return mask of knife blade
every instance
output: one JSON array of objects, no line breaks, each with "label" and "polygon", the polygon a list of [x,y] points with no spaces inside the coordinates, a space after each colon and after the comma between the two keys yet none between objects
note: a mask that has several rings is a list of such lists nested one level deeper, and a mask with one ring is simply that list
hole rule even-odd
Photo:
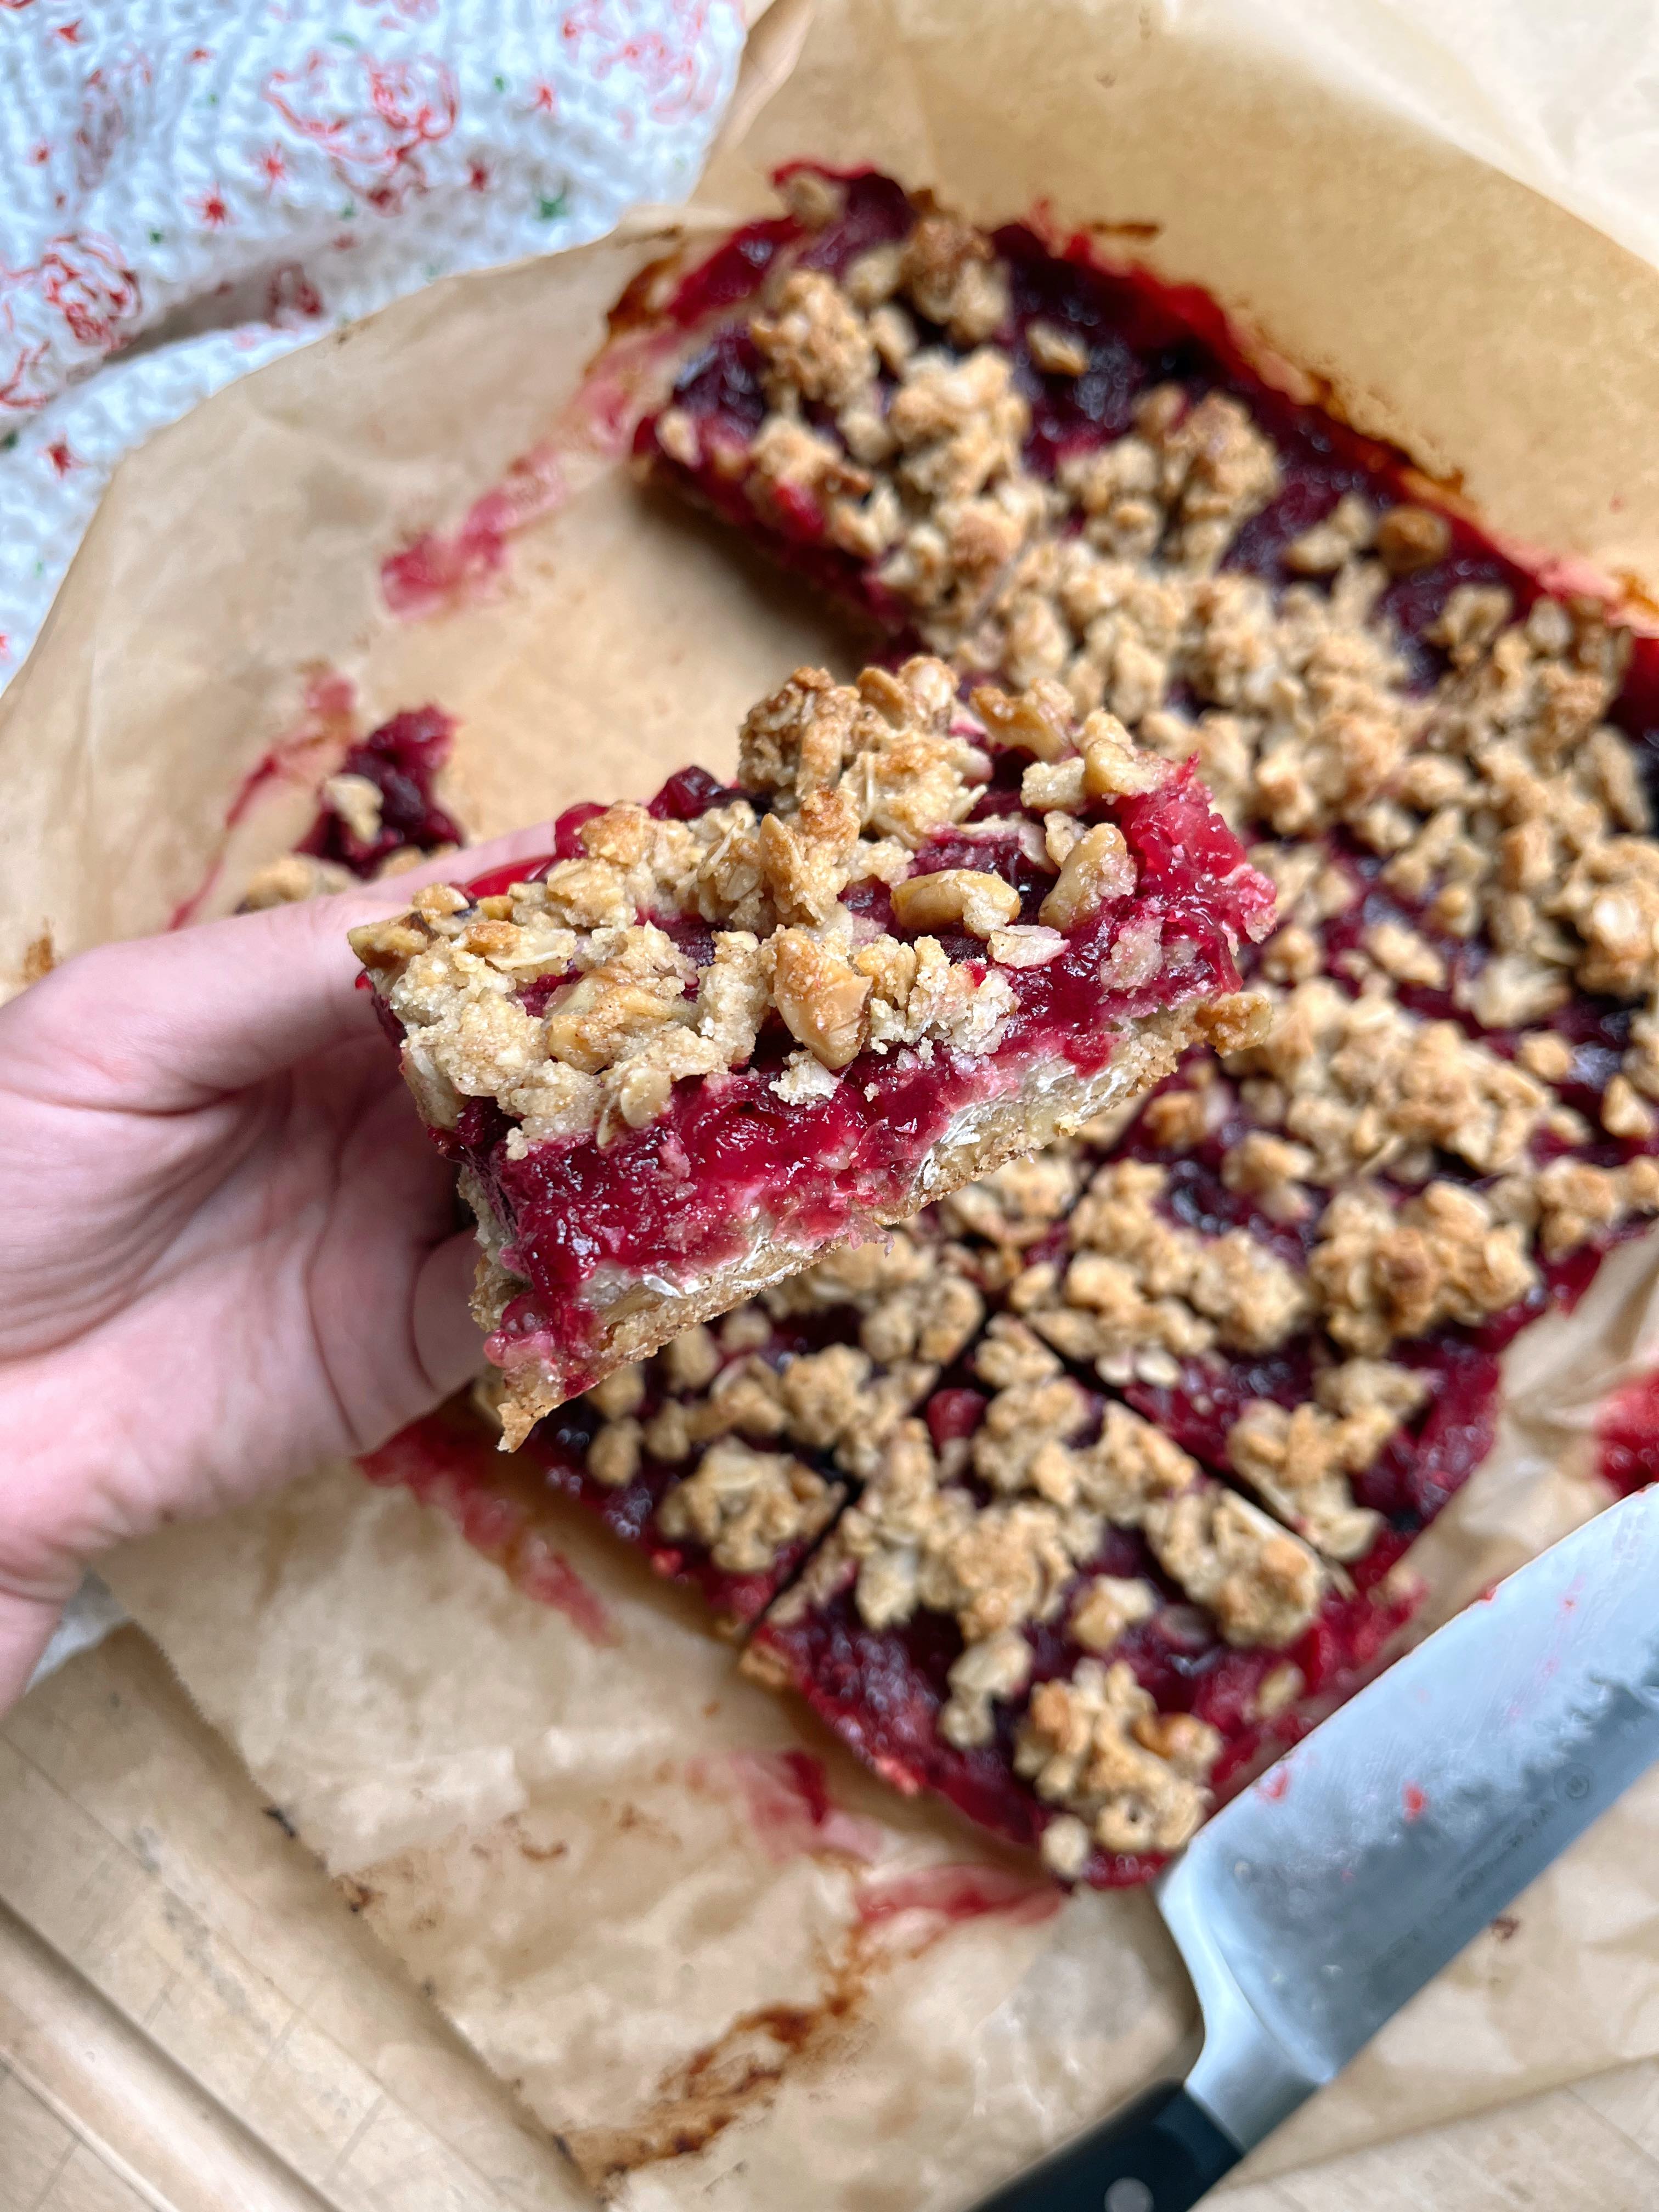
[{"label": "knife blade", "polygon": [[1347,2061],[1659,1757],[1659,1489],[1622,1500],[1516,1573],[1439,1630],[1329,1717],[1206,1826],[1157,1886],[1158,1905],[1190,1972],[1204,2013],[1205,2044],[1185,2083],[1164,2084],[985,2203],[981,2212],[1182,2212]]}]

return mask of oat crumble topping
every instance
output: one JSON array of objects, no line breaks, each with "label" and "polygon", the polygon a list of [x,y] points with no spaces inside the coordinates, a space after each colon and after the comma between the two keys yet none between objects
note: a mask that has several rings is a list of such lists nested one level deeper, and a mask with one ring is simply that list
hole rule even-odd
[{"label": "oat crumble topping", "polygon": [[[934,211],[835,277],[781,262],[748,329],[764,365],[765,419],[740,451],[731,426],[671,405],[656,441],[684,470],[715,470],[774,526],[811,510],[939,655],[844,687],[804,670],[748,720],[743,781],[767,800],[665,826],[613,808],[538,909],[501,914],[563,981],[554,1051],[520,1060],[521,1036],[463,957],[505,971],[455,914],[387,948],[409,976],[429,951],[460,993],[409,999],[453,1028],[410,1050],[431,1096],[535,1097],[549,1133],[648,1121],[703,1048],[741,1051],[775,1007],[799,1045],[775,1087],[790,1101],[823,1095],[860,1051],[975,1047],[1094,904],[1124,887],[1121,834],[1079,817],[1190,759],[1279,891],[1278,923],[1240,992],[1161,1093],[953,1193],[892,1237],[848,1249],[592,1391],[588,1472],[603,1486],[672,1467],[658,1525],[735,1572],[763,1572],[823,1533],[865,1629],[896,1635],[928,1613],[959,1631],[937,1729],[961,1753],[1000,1745],[1048,1808],[1043,1858],[1068,1881],[1097,1853],[1167,1852],[1200,1823],[1224,1735],[1189,1712],[1160,1711],[1124,1654],[1160,1624],[1200,1617],[1235,1652],[1283,1654],[1254,1680],[1244,1719],[1268,1724],[1304,1696],[1305,1632],[1391,1530],[1366,1480],[1400,1459],[1440,1384],[1423,1341],[1443,1331],[1468,1344],[1547,1291],[1551,1267],[1659,1208],[1659,866],[1637,748],[1613,719],[1629,638],[1592,604],[1459,583],[1416,638],[1395,623],[1395,587],[1431,574],[1455,548],[1454,525],[1430,507],[1348,491],[1285,548],[1279,586],[1228,561],[1282,487],[1274,444],[1237,398],[1161,385],[1142,393],[1128,431],[1042,469],[1031,459],[1031,379],[1011,343],[1011,277],[990,238]],[[991,742],[1020,746],[1023,849],[1049,880],[1034,924],[988,854],[918,875],[918,843],[972,811]],[[1089,373],[1087,339],[1045,315],[1019,332],[1032,368],[1057,380]],[[846,926],[848,884],[887,884],[905,940]],[[1589,995],[1632,1010],[1617,1048],[1586,1048],[1566,1015]],[[659,927],[669,886],[716,933],[701,967]],[[790,185],[805,221],[832,222],[842,188],[805,172]],[[981,1401],[967,1431],[929,1426],[939,1384]],[[1204,1440],[1134,1407],[1192,1406],[1218,1406]],[[1125,933],[1113,955],[1126,984],[1165,954]],[[1067,1670],[1033,1684],[1034,1651],[1061,1638]],[[779,1353],[773,1330],[810,1322],[813,1350]],[[967,969],[1010,995],[964,998]],[[982,681],[958,707],[956,670]]]},{"label": "oat crumble topping", "polygon": [[837,1493],[823,1478],[791,1455],[759,1451],[732,1436],[706,1450],[696,1472],[670,1491],[658,1510],[659,1525],[670,1538],[694,1539],[707,1547],[717,1565],[733,1574],[757,1573],[770,1566],[781,1547],[817,1537],[833,1516]]},{"label": "oat crumble topping", "polygon": [[[950,1231],[980,1244],[980,1283],[1046,1348],[1114,1388],[1171,1388],[1215,1363],[1324,1341],[1306,1403],[1249,1406],[1225,1441],[1228,1470],[1334,1559],[1362,1557],[1379,1524],[1351,1493],[1427,1387],[1388,1356],[1438,1328],[1478,1328],[1538,1293],[1546,1267],[1659,1209],[1659,859],[1636,748],[1612,717],[1631,640],[1596,605],[1456,582],[1424,635],[1439,665],[1395,630],[1388,594],[1447,559],[1454,530],[1431,507],[1350,490],[1284,548],[1282,585],[1225,564],[1228,550],[1281,488],[1274,442],[1234,395],[1156,385],[1141,392],[1127,430],[1041,462],[1016,360],[1053,379],[1086,374],[1089,345],[1054,319],[951,321],[943,268],[991,313],[1012,297],[995,241],[929,212],[902,244],[877,248],[836,280],[786,273],[774,280],[797,306],[794,349],[767,344],[766,433],[805,422],[860,473],[827,494],[828,538],[865,562],[937,653],[1024,689],[1016,704],[975,694],[987,728],[1023,726],[1031,757],[1021,796],[1044,814],[1049,860],[1077,872],[1075,813],[1121,745],[1173,762],[1190,757],[1279,892],[1279,927],[1258,957],[1261,1034],[1226,1036],[1141,1111],[1137,1133],[1171,1156],[1211,1149],[1223,1188],[1250,1210],[1249,1227],[1208,1229],[1179,1219],[1165,1166],[1057,1148],[1010,1182],[958,1192],[945,1210]],[[1620,1065],[1595,1073],[1554,1023],[1578,993],[1633,1006]],[[1013,1339],[983,1349],[987,1374],[1014,1376]],[[1048,736],[1071,713],[1089,718],[1076,751]]]},{"label": "oat crumble topping", "polygon": [[[1020,1000],[1020,972],[1046,963],[1103,902],[1133,892],[1137,872],[1121,831],[1107,822],[1078,830],[1072,817],[1096,800],[1157,787],[1171,772],[1104,714],[1075,723],[1054,700],[1033,739],[1017,702],[988,687],[979,697],[985,720],[958,703],[955,675],[939,660],[918,656],[895,672],[872,667],[852,686],[804,668],[748,715],[741,737],[742,796],[688,821],[661,820],[628,801],[599,811],[576,831],[581,854],[477,902],[448,885],[417,892],[409,913],[353,932],[353,944],[406,1033],[405,1065],[425,1118],[436,1128],[453,1128],[467,1098],[492,1098],[518,1123],[512,1146],[645,1127],[665,1112],[676,1083],[746,1065],[768,1016],[777,1014],[799,1046],[773,1087],[791,1103],[823,1096],[860,1054],[994,1053]],[[1021,893],[992,868],[917,866],[928,838],[965,820],[990,775],[987,723],[1000,739],[1069,757],[1078,787],[1051,815],[1073,833],[1030,853],[1054,877],[1037,925],[1018,926]],[[780,318],[774,341],[784,358],[796,327],[819,331],[822,283],[814,279]],[[896,935],[844,903],[848,885],[874,879],[889,889]],[[1136,970],[1104,978],[1133,988],[1157,972],[1167,957],[1154,924]],[[1243,1036],[1261,1023],[1264,1003],[1253,997],[1213,1015]],[[980,841],[988,861],[1006,848],[1014,826],[992,822]],[[708,953],[686,950],[685,921],[707,925]],[[966,935],[985,949],[966,958],[946,950]]]},{"label": "oat crumble topping", "polygon": [[1095,1843],[1111,1853],[1166,1853],[1179,1848],[1195,1832],[1210,1804],[1203,1783],[1222,1747],[1218,1731],[1185,1715],[1161,1715],[1126,1662],[1085,1659],[1069,1680],[1042,1682],[1033,1692],[1015,1747],[1015,1771],[1031,1780],[1041,1799],[1063,1808],[1065,1816],[1045,1829],[1042,1847],[1046,1863],[1062,1877],[1079,1874]]}]

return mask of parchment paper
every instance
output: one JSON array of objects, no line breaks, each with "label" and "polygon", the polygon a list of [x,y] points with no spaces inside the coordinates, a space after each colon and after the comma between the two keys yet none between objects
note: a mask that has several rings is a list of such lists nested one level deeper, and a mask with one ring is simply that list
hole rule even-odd
[{"label": "parchment paper", "polygon": [[[700,1618],[573,1514],[558,1547],[602,1613],[535,1606],[413,1501],[334,1468],[269,1506],[129,1550],[109,1579],[409,1970],[596,2181],[630,2207],[951,2207],[1076,2125],[1169,2061],[1194,2023],[1190,1998],[1144,1896],[1085,1897],[1063,1905],[945,1814],[884,1792],[788,1708],[740,1682]],[[628,238],[493,277],[451,282],[223,394],[124,468],[36,653],[0,708],[3,954],[15,970],[47,926],[59,949],[158,925],[214,871],[216,904],[305,817],[307,789],[277,781],[225,845],[225,810],[260,757],[304,732],[306,686],[323,665],[350,678],[365,717],[433,696],[461,718],[452,799],[480,835],[580,797],[641,792],[684,757],[728,764],[742,706],[803,656],[849,665],[849,634],[703,526],[634,490],[573,396],[613,295],[665,241],[647,219]],[[688,222],[724,220],[765,204],[764,168],[788,155],[876,161],[987,218],[1047,198],[1063,217],[1132,225],[1135,253],[1208,287],[1332,386],[1345,410],[1449,474],[1503,530],[1611,573],[1659,580],[1659,276],[1607,182],[1659,157],[1620,104],[1628,81],[1564,61],[1533,8],[1480,11],[1484,36],[1515,19],[1504,76],[1461,80],[1437,50],[1428,5],[1313,11],[1210,0],[1164,12],[1104,0],[823,0],[815,15],[781,0],[758,31],[734,131]],[[1269,2147],[1265,2172],[1659,2051],[1659,1784],[1634,1795]],[[1650,1241],[1614,1255],[1576,1316],[1518,1341],[1497,1448],[1415,1555],[1443,1612],[1601,1503],[1588,1433],[1606,1388],[1659,1358],[1659,1255]],[[453,528],[478,493],[531,451],[557,500],[520,535],[499,587],[421,624],[394,623],[378,596],[379,562],[420,531]],[[1601,11],[1627,61],[1653,36],[1635,5]],[[814,1807],[786,1752],[821,1757],[833,1810]],[[1552,120],[1571,80],[1584,159]],[[1611,171],[1595,125],[1612,117],[1626,152]]]}]

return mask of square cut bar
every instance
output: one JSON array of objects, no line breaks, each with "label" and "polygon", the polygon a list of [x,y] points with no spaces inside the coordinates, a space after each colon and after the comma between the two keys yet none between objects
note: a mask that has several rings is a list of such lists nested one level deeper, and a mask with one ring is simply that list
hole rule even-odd
[{"label": "square cut bar", "polygon": [[1103,1887],[1138,1883],[1194,1833],[1212,1802],[1267,1748],[1306,1727],[1310,1699],[1352,1689],[1408,1614],[1410,1604],[1355,1595],[1318,1554],[1124,1405],[1083,1386],[1024,1323],[994,1316],[968,1362],[976,1384],[939,1389],[919,1417],[893,1425],[871,1480],[755,1632],[743,1664],[755,1679],[793,1689],[876,1771],[908,1795],[927,1788],[1006,1839],[1036,1846],[1057,1876]]},{"label": "square cut bar", "polygon": [[922,656],[844,685],[803,669],[746,718],[736,788],[684,770],[651,804],[571,809],[547,861],[500,880],[422,890],[407,914],[353,933],[424,1120],[460,1170],[484,1247],[476,1308],[506,1382],[500,1408],[508,1445],[548,1411],[693,1324],[1148,1089],[1200,1037],[1236,1050],[1255,1039],[1261,1001],[1238,988],[1237,946],[1272,927],[1273,896],[1188,768],[1139,751],[1104,712],[1077,722],[1057,687],[977,690],[965,705],[945,664]]}]

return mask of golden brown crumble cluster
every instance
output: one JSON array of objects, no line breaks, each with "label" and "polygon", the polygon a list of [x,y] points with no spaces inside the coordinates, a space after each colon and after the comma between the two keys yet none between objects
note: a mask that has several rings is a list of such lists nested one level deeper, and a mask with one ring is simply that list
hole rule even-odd
[{"label": "golden brown crumble cluster", "polygon": [[1228,1432],[1227,1449],[1231,1468],[1277,1516],[1304,1533],[1328,1558],[1347,1562],[1363,1556],[1378,1531],[1379,1516],[1353,1504],[1349,1480],[1370,1469],[1401,1422],[1422,1409],[1430,1394],[1425,1379],[1398,1364],[1355,1358],[1323,1370],[1316,1379],[1315,1398],[1289,1409],[1269,1401],[1253,1401]]},{"label": "golden brown crumble cluster", "polygon": [[[798,1044],[772,1087],[792,1103],[828,1095],[860,1053],[993,1053],[1018,1005],[1018,974],[1056,957],[1066,931],[1134,890],[1137,870],[1118,830],[1075,818],[1097,799],[1152,787],[1170,772],[1102,713],[1076,726],[1063,693],[1015,699],[988,686],[967,714],[944,663],[918,656],[896,672],[868,668],[851,687],[804,668],[748,715],[741,735],[740,781],[769,810],[740,797],[690,822],[658,819],[633,802],[603,809],[577,831],[583,854],[556,863],[544,878],[476,902],[449,885],[422,890],[408,914],[354,931],[351,941],[405,1030],[405,1070],[428,1122],[453,1127],[466,1097],[493,1097],[520,1125],[508,1146],[647,1124],[666,1109],[675,1083],[747,1063],[763,1022],[775,1011]],[[1044,818],[985,825],[985,866],[915,873],[917,853],[932,835],[964,822],[990,772],[987,726],[999,742],[1030,755]],[[1108,982],[1133,988],[1159,971],[1165,956],[1156,921],[1121,933]],[[1054,878],[1035,924],[1019,924],[1020,894],[994,868],[1010,838]],[[852,911],[842,899],[850,884],[872,878],[890,888],[898,937]],[[1210,1029],[1257,1034],[1263,1001],[1249,994],[1206,1010]],[[713,951],[700,965],[672,932],[686,920],[708,927]],[[935,931],[981,939],[982,957],[951,959]],[[520,994],[537,982],[552,984],[542,1010],[531,1012]]]},{"label": "golden brown crumble cluster", "polygon": [[[1165,1601],[1152,1581],[1086,1572],[1110,1527],[1140,1528],[1157,1565],[1239,1646],[1284,1648],[1306,1629],[1330,1583],[1315,1553],[1255,1507],[1216,1483],[1164,1434],[1120,1404],[1093,1402],[1022,1323],[994,1318],[973,1355],[974,1372],[996,1389],[976,1432],[936,1452],[924,1422],[905,1421],[889,1441],[879,1470],[843,1515],[812,1582],[845,1561],[855,1572],[852,1595],[860,1619],[874,1630],[904,1623],[920,1608],[952,1615],[964,1638],[938,1720],[942,1737],[961,1749],[989,1743],[995,1731],[994,1705],[1019,1698],[1031,1681],[1030,1626],[1061,1620],[1084,1652],[1109,1654],[1123,1633],[1151,1618]],[[1111,1743],[1097,1735],[1085,1766],[1065,1766],[1054,1730],[1066,1702],[1109,1675],[1115,1686],[1133,1682],[1121,1661],[1106,1667],[1091,1656],[1079,1662],[1070,1681],[1038,1686],[1016,1731],[1017,1761],[1046,1800],[1085,1820],[1086,1837],[1109,1850],[1168,1850],[1187,1838],[1208,1806],[1202,1784],[1221,1747],[1218,1735],[1196,1723],[1157,1716],[1144,1692],[1116,1700]],[[1075,1829],[1057,1824],[1050,1863],[1071,1875]],[[1294,1697],[1300,1680],[1288,1663],[1273,1696]]]},{"label": "golden brown crumble cluster", "polygon": [[[823,1532],[853,1481],[861,1484],[808,1577],[811,1588],[845,1570],[860,1620],[875,1630],[905,1623],[921,1608],[951,1615],[964,1638],[939,1723],[945,1740],[963,1748],[991,1741],[996,1702],[1018,1698],[1030,1682],[1026,1627],[1061,1619],[1083,1651],[1103,1654],[1166,1601],[1153,1582],[1086,1571],[1112,1528],[1140,1529],[1160,1570],[1238,1646],[1285,1648],[1304,1632],[1331,1583],[1312,1548],[1204,1473],[1194,1459],[1127,1408],[1086,1392],[1030,1327],[1006,1312],[988,1316],[981,1281],[997,1253],[971,1238],[899,1231],[888,1240],[843,1251],[710,1328],[694,1328],[647,1363],[616,1371],[586,1395],[601,1421],[586,1451],[587,1473],[605,1487],[621,1487],[650,1460],[684,1471],[661,1499],[655,1524],[670,1540],[698,1541],[726,1572],[758,1573]],[[1126,1709],[1124,1767],[1108,1785],[1103,1741],[1085,1776],[1045,1761],[1041,1794],[1087,1819],[1089,1834],[1110,1850],[1170,1849],[1195,1826],[1207,1802],[1201,1785],[1220,1741],[1196,1724],[1155,1717],[1137,1696]],[[988,1207],[1016,1238],[1074,1187],[1052,1161],[1007,1167],[951,1202],[969,1216]],[[961,1361],[987,1396],[981,1425],[937,1451],[920,1411],[945,1369]],[[842,1323],[842,1340],[777,1360],[776,1327],[831,1314]],[[1287,1702],[1300,1685],[1287,1664],[1268,1701]],[[1036,1698],[1021,1744],[1042,1738]]]},{"label": "golden brown crumble cluster", "polygon": [[1046,1802],[1065,1808],[1043,1829],[1040,1846],[1044,1861],[1062,1880],[1080,1876],[1097,1846],[1112,1853],[1168,1853],[1189,1840],[1210,1806],[1205,1782],[1223,1746],[1218,1730],[1188,1714],[1161,1714],[1126,1662],[1083,1661],[1071,1676],[1037,1685],[1015,1741],[1014,1766]]},{"label": "golden brown crumble cluster", "polygon": [[[1141,405],[1136,434],[1045,480],[1028,469],[1021,450],[1031,421],[1008,353],[994,341],[1009,311],[1008,280],[988,238],[944,214],[925,213],[905,241],[877,246],[853,263],[842,282],[799,266],[783,271],[749,327],[764,363],[769,410],[751,441],[741,447],[678,406],[657,418],[657,439],[672,459],[740,477],[762,517],[809,497],[822,509],[830,541],[865,563],[912,612],[922,637],[964,666],[1002,669],[1019,686],[1040,676],[1063,678],[1082,713],[1108,703],[1125,719],[1158,703],[1170,676],[1152,665],[1208,586],[1228,597],[1214,570],[1237,527],[1271,498],[1279,483],[1273,451],[1236,401],[1218,394],[1189,409],[1173,387],[1152,392]],[[1036,365],[1060,376],[1082,374],[1088,357],[1075,335],[1039,323],[1029,339]],[[1188,589],[1158,595],[1138,592],[1138,564],[1157,552]],[[1060,551],[1054,525],[1079,516],[1085,529]],[[943,326],[950,346],[924,343],[917,318]]]},{"label": "golden brown crumble cluster", "polygon": [[[769,1308],[755,1302],[738,1308],[714,1327],[698,1326],[672,1340],[654,1358],[615,1370],[585,1396],[601,1420],[586,1455],[586,1473],[605,1489],[621,1489],[649,1462],[681,1472],[658,1508],[657,1526],[673,1540],[696,1540],[726,1572],[742,1574],[769,1570],[782,1552],[823,1532],[852,1480],[873,1477],[892,1437],[976,1334],[986,1310],[957,1251],[896,1231],[890,1242],[844,1251],[769,1294]],[[837,1341],[776,1364],[761,1355],[774,1340],[775,1316],[844,1310],[860,1341]],[[830,1462],[825,1474],[799,1454]]]},{"label": "golden brown crumble cluster", "polygon": [[[984,1423],[963,1451],[936,1455],[924,1425],[913,1422],[889,1445],[881,1468],[842,1521],[838,1540],[859,1565],[856,1600],[860,1616],[875,1629],[908,1620],[918,1607],[954,1615],[969,1647],[1030,1621],[1053,1620],[1079,1568],[1100,1548],[1106,1514],[1136,1523],[1200,1477],[1182,1454],[1170,1465],[1115,1422],[1086,1448],[1078,1439],[1091,1425],[1089,1397],[1073,1380],[1057,1376],[1041,1383],[1010,1386],[991,1398]],[[945,1714],[944,1733],[959,1744],[986,1741],[990,1732],[989,1711],[957,1701]],[[991,1493],[988,1504],[960,1480],[970,1472]]]},{"label": "golden brown crumble cluster", "polygon": [[1122,1159],[1097,1168],[1066,1220],[1067,1257],[1040,1259],[1015,1276],[1007,1287],[1008,1303],[1042,1339],[1067,1358],[1091,1364],[1103,1382],[1174,1383],[1182,1361],[1217,1346],[1237,1351],[1273,1350],[1309,1322],[1311,1309],[1305,1281],[1267,1246],[1243,1229],[1209,1237],[1173,1222],[1162,1206],[1167,1172],[1158,1164]]},{"label": "golden brown crumble cluster", "polygon": [[[1453,592],[1437,628],[1452,665],[1428,702],[1416,750],[1348,827],[1384,860],[1380,881],[1424,911],[1433,931],[1472,950],[1450,974],[1446,951],[1404,924],[1375,927],[1343,964],[1362,994],[1343,1012],[1316,975],[1322,897],[1313,855],[1256,856],[1280,884],[1282,929],[1265,950],[1264,970],[1285,987],[1268,1040],[1243,1062],[1244,1100],[1254,1117],[1311,1150],[1328,1184],[1347,1152],[1349,1172],[1425,1186],[1389,1223],[1380,1193],[1359,1187],[1337,1194],[1322,1220],[1315,1268],[1334,1304],[1333,1334],[1357,1351],[1376,1351],[1443,1318],[1479,1320],[1532,1288],[1534,1241],[1548,1261],[1632,1217],[1659,1212],[1659,1164],[1642,1155],[1607,1168],[1563,1157],[1538,1167],[1528,1152],[1535,1133],[1577,1146],[1600,1134],[1642,1142],[1654,1135],[1659,1086],[1659,861],[1633,746],[1605,717],[1617,691],[1630,641],[1593,609],[1540,599],[1519,623],[1504,591],[1464,586]],[[1574,1048],[1546,1024],[1576,989],[1638,1002],[1622,1067],[1601,1090],[1598,1131],[1556,1093],[1575,1073]],[[1425,1023],[1388,1003],[1396,982],[1443,986],[1482,1028],[1514,1031],[1512,1060],[1469,1040],[1450,1022]],[[1478,1194],[1428,1181],[1435,1147],[1492,1181]]]}]

